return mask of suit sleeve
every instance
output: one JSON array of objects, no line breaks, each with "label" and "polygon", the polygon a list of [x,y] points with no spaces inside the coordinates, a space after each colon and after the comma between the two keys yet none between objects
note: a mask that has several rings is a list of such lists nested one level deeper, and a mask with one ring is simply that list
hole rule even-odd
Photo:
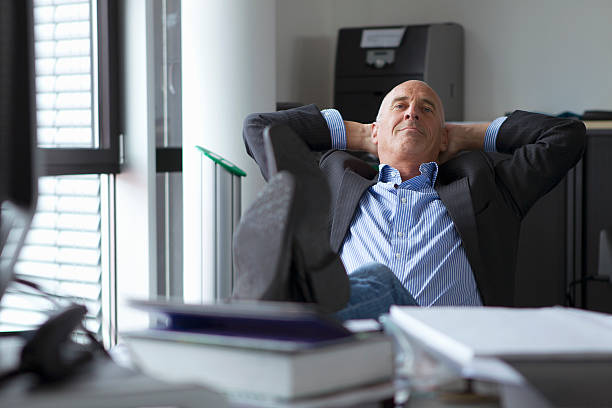
[{"label": "suit sleeve", "polygon": [[497,151],[507,155],[495,157],[493,163],[498,184],[502,185],[503,191],[513,203],[519,214],[522,218],[535,202],[558,184],[572,167],[578,162],[584,151],[586,139],[586,130],[583,123],[575,120],[551,117],[545,115],[515,110],[501,126],[496,143]]},{"label": "suit sleeve", "polygon": [[[331,149],[331,138],[329,129],[325,120],[321,114],[319,109],[314,104],[278,112],[266,113],[257,113],[251,114],[245,119],[243,129],[243,137],[246,147],[247,152],[257,163],[265,179],[268,180],[266,155],[265,154],[263,138],[263,131],[268,126],[278,124],[283,124],[287,125],[294,130],[297,134],[310,148],[314,152],[322,152]],[[315,160],[314,154],[312,159]]]}]

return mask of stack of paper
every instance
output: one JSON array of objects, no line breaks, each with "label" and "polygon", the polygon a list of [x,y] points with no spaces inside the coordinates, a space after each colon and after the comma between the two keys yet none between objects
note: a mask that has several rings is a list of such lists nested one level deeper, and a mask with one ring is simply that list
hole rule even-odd
[{"label": "stack of paper", "polygon": [[422,308],[393,306],[390,313],[392,321],[403,330],[405,334],[433,354],[457,367],[464,376],[496,379],[507,382],[520,381],[520,376],[502,362],[541,360],[586,360],[612,357],[612,317],[598,313],[559,307],[531,309],[485,307],[442,307]]}]

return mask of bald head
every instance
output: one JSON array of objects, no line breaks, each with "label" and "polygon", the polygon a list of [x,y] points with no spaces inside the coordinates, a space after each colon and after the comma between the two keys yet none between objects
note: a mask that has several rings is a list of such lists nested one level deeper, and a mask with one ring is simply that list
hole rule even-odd
[{"label": "bald head", "polygon": [[443,126],[445,122],[443,105],[441,100],[438,95],[426,82],[417,80],[410,80],[402,83],[398,85],[386,94],[383,100],[380,105],[378,113],[376,117],[376,121],[379,121],[384,110],[388,108],[394,97],[396,95],[406,88],[412,89],[415,88],[420,88],[427,89],[431,96],[432,100],[431,102],[437,105],[440,115]]},{"label": "bald head", "polygon": [[448,138],[444,123],[444,115],[442,103],[436,92],[424,82],[413,80],[401,83],[391,90],[384,98],[380,107],[376,122],[372,125],[372,140],[377,145],[378,155],[381,162],[392,166],[398,169],[409,167],[413,169],[422,163],[433,161],[437,161],[439,154],[448,148]]}]

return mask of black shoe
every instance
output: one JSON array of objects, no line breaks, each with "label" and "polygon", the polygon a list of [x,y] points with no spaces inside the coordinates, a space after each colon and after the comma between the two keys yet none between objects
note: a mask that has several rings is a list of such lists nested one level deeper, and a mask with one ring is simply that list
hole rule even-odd
[{"label": "black shoe", "polygon": [[295,186],[294,176],[286,172],[280,172],[269,179],[267,184],[257,196],[253,203],[242,217],[234,236],[234,268],[237,276],[232,298],[237,299],[283,301],[293,300],[292,289],[292,278],[289,273],[292,248],[291,241],[291,234],[294,222]]},{"label": "black shoe", "polygon": [[305,143],[286,125],[267,127],[264,131],[264,143],[270,175],[286,171],[292,174],[296,183],[295,204],[295,223],[293,230],[292,276],[302,288],[304,300],[316,303],[324,312],[335,312],[344,307],[348,301],[350,294],[348,277],[339,256],[331,250],[329,243],[330,235],[330,196],[329,185],[314,156]]}]

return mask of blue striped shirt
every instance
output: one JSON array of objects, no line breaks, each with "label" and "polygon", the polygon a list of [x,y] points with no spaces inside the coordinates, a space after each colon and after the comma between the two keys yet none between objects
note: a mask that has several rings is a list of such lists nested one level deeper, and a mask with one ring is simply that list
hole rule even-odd
[{"label": "blue striped shirt", "polygon": [[[434,188],[438,170],[437,163],[431,162],[420,165],[420,175],[402,182],[399,171],[384,163],[379,166],[378,182],[367,190],[361,198],[340,251],[341,258],[348,273],[369,262],[377,262],[388,266],[421,306],[444,305],[482,305],[473,274],[459,235],[449,214]],[[328,124],[332,137],[332,148],[346,149],[346,134],[343,121],[337,110],[329,109],[321,111]],[[501,117],[492,122],[485,134],[484,151],[495,151],[496,134],[506,117]]]}]

